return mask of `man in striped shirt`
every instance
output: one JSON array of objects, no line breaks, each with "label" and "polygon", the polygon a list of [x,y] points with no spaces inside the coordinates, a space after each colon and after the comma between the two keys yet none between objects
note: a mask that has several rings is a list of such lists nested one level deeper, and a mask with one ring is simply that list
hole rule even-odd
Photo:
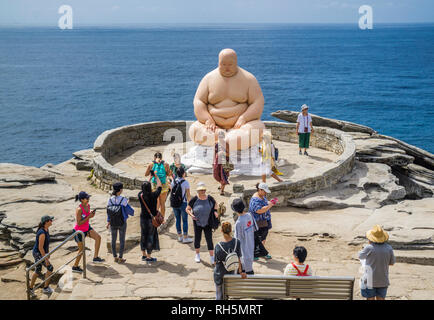
[{"label": "man in striped shirt", "polygon": [[312,269],[308,266],[310,265],[304,264],[304,263],[307,256],[307,249],[302,246],[298,246],[294,248],[293,253],[294,262],[289,264],[285,267],[284,274],[286,276],[311,276],[312,274]]}]

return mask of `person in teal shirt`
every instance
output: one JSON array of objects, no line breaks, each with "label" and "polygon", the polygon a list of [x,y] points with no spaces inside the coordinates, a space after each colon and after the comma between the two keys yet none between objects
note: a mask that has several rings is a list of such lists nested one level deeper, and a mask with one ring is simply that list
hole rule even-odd
[{"label": "person in teal shirt", "polygon": [[162,186],[162,190],[158,198],[157,208],[161,213],[164,218],[165,214],[165,204],[168,193],[170,189],[170,181],[166,177],[172,177],[172,173],[170,169],[168,164],[162,159],[162,155],[160,152],[156,152],[154,156],[154,161],[149,164],[146,171],[145,176],[151,176],[152,188],[153,193],[157,188],[157,183],[154,174],[157,175],[161,182]]}]

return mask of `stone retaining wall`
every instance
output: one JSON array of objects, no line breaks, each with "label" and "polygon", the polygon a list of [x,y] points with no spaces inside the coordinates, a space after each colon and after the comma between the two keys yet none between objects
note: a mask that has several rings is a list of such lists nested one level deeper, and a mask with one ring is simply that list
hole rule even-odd
[{"label": "stone retaining wall", "polygon": [[[278,183],[274,182],[269,186],[271,194],[268,198],[278,197],[280,206],[286,206],[289,199],[302,197],[338,183],[343,176],[352,171],[354,165],[356,149],[351,135],[345,133],[339,130],[321,127],[314,127],[315,131],[310,140],[310,145],[317,148],[323,149],[338,154],[339,158],[334,162],[326,165],[313,172],[307,172],[305,179],[293,182],[289,181]],[[287,123],[266,121],[266,128],[271,130],[274,139],[298,144],[298,137],[296,134],[296,125],[292,123]],[[255,193],[256,189],[246,189],[243,193],[244,200],[249,203],[250,197]]]},{"label": "stone retaining wall", "polygon": [[[101,189],[108,190],[115,181],[121,181],[126,189],[140,189],[144,179],[125,172],[110,164],[110,158],[131,148],[138,146],[146,146],[167,144],[171,142],[182,142],[172,140],[177,135],[186,141],[188,128],[192,122],[186,121],[168,121],[166,122],[151,122],[122,127],[106,131],[99,136],[94,144],[94,151],[98,153],[93,162],[94,170],[93,182]],[[355,153],[355,145],[350,135],[335,129],[316,127],[315,132],[311,137],[311,146],[327,150],[338,154],[339,158],[334,162],[326,165],[313,172],[307,172],[305,179],[293,182],[271,183],[270,188],[272,192],[271,197],[278,197],[280,205],[286,205],[287,199],[301,197],[336,184],[343,176],[351,171],[354,165]],[[274,139],[298,144],[297,136],[295,132],[295,124],[273,121],[265,121],[266,128],[271,130]],[[255,190],[248,189],[244,191],[244,198],[247,202]]]},{"label": "stone retaining wall", "polygon": [[174,142],[173,138],[177,135],[182,134],[183,142],[186,139],[189,126],[193,122],[183,121],[169,121],[165,122],[150,122],[121,127],[103,132],[96,140],[93,148],[99,155],[95,157],[93,162],[94,172],[93,181],[100,188],[104,190],[110,190],[112,185],[116,181],[121,181],[126,189],[140,189],[142,184],[146,180],[125,172],[115,167],[109,163],[111,157],[131,148],[139,146],[147,146],[167,144]]}]

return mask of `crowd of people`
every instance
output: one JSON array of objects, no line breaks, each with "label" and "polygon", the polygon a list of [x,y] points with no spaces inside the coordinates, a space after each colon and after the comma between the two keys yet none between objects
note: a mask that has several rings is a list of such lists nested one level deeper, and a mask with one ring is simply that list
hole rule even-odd
[{"label": "crowd of people", "polygon": [[[271,209],[277,204],[277,198],[267,200],[271,192],[266,182],[266,177],[262,174],[262,182],[256,184],[256,191],[250,199],[247,210],[242,199],[235,199],[231,205],[232,210],[238,214],[234,228],[228,221],[221,223],[221,231],[224,240],[213,246],[213,232],[220,226],[217,201],[207,191],[207,187],[202,181],[197,184],[196,195],[192,196],[190,184],[187,179],[186,167],[182,164],[180,154],[174,153],[174,162],[170,165],[164,161],[161,152],[156,152],[152,162],[147,165],[145,175],[149,180],[144,182],[138,195],[140,206],[140,226],[141,230],[140,245],[143,261],[150,263],[158,260],[152,254],[160,249],[158,226],[165,223],[166,201],[170,194],[170,204],[174,213],[178,241],[185,244],[194,242],[194,262],[201,263],[200,251],[202,237],[204,233],[210,263],[214,268],[214,280],[216,288],[216,299],[223,299],[222,285],[224,275],[237,272],[243,279],[254,274],[253,263],[261,258],[266,260],[273,259],[266,248],[267,237],[272,226]],[[385,298],[389,284],[388,275],[389,266],[396,262],[391,246],[387,244],[388,235],[380,226],[376,226],[366,234],[369,243],[358,255],[366,271],[361,280],[361,293],[364,298],[381,300]],[[124,253],[127,230],[127,219],[134,214],[134,210],[129,204],[129,200],[122,196],[124,185],[120,182],[116,182],[107,203],[107,227],[111,232],[111,247],[114,263],[125,263]],[[90,221],[95,215],[96,209],[91,210],[89,193],[82,191],[75,198],[79,203],[75,212],[75,224],[73,232],[80,231],[86,236],[94,240],[94,250],[93,263],[103,263],[105,260],[98,256],[102,237],[91,226]],[[297,246],[292,250],[293,261],[287,265],[283,271],[284,276],[312,276],[312,268],[306,263],[307,251],[304,246]],[[299,154],[308,155],[310,135],[314,130],[307,106],[303,105],[297,121],[296,129],[299,139]],[[49,251],[49,229],[55,217],[43,216],[38,227],[33,252],[35,262],[41,260]],[[265,135],[261,150],[263,159],[271,168],[271,176],[279,182],[281,173],[276,166],[277,151],[273,144],[271,135]],[[219,190],[224,194],[224,188],[228,183],[230,168],[216,161],[214,165],[214,177],[220,184]],[[33,288],[37,277],[42,275],[42,267],[46,268],[45,280],[54,272],[48,257],[44,262],[37,267],[30,284],[30,295],[35,296]],[[72,268],[72,272],[83,273],[79,265],[84,249],[82,234],[78,232],[74,238],[77,243],[79,253]],[[221,143],[215,148],[215,161],[220,157],[228,157],[224,147]],[[189,217],[193,220],[194,239],[190,238],[188,233]],[[48,294],[53,291],[49,287],[49,279],[44,284],[43,292]],[[116,247],[119,234],[119,255]]]}]

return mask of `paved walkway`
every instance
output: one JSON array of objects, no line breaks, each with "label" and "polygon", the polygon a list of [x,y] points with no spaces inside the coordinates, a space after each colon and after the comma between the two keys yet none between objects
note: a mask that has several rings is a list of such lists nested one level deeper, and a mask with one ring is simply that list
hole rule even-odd
[{"label": "paved walkway", "polygon": [[[176,228],[173,224],[165,234],[160,235],[161,251],[154,254],[159,261],[149,264],[141,261],[140,247],[135,247],[125,254],[126,264],[117,264],[113,262],[111,255],[106,253],[106,247],[102,249],[101,255],[108,261],[104,264],[88,263],[88,279],[82,279],[80,275],[74,274],[74,287],[72,292],[62,292],[58,290],[49,299],[214,299],[215,290],[213,279],[213,272],[209,262],[209,256],[203,239],[201,254],[202,262],[197,264],[194,260],[194,250],[192,244],[184,244],[177,242]],[[276,228],[275,232],[271,231],[266,245],[274,259],[266,261],[262,259],[254,264],[254,269],[257,274],[281,274],[288,261],[292,248],[297,245],[304,245],[308,251],[308,261],[315,275],[322,276],[355,276],[356,280],[354,288],[355,299],[361,299],[358,280],[360,264],[356,257],[361,246],[349,246],[345,240],[333,238],[333,235],[321,234],[308,236],[302,235],[291,235]],[[398,263],[390,269],[390,276],[391,286],[388,293],[388,299],[431,299],[434,295],[434,285],[430,282],[433,266]],[[275,222],[281,221],[286,212],[275,212]],[[214,235],[214,241],[223,239],[217,231]],[[88,261],[91,261],[91,252],[87,252]],[[88,247],[94,247],[91,242]]]}]

